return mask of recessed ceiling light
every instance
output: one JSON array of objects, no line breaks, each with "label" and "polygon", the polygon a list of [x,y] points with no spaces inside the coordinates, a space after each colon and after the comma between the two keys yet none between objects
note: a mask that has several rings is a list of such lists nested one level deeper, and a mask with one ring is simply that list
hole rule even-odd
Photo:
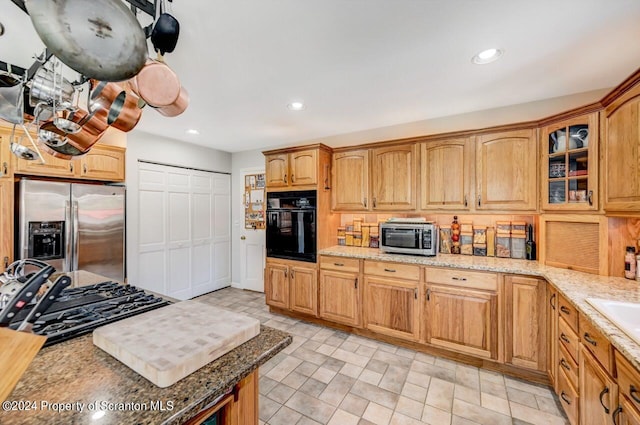
[{"label": "recessed ceiling light", "polygon": [[502,49],[495,48],[491,48],[480,52],[472,57],[472,62],[476,64],[487,64],[492,62],[496,60],[502,56],[504,52]]},{"label": "recessed ceiling light", "polygon": [[305,106],[303,102],[299,101],[295,101],[290,103],[287,105],[287,108],[291,110],[296,111],[304,110],[305,108]]},{"label": "recessed ceiling light", "polygon": [[186,133],[192,135],[198,135],[201,133],[198,130],[194,129],[190,129],[186,130]]}]

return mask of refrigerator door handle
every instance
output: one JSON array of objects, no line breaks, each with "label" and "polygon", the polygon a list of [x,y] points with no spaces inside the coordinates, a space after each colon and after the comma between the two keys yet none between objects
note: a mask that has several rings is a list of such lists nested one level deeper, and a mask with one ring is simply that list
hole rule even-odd
[{"label": "refrigerator door handle", "polygon": [[71,271],[71,264],[72,259],[71,257],[72,253],[71,244],[71,230],[72,226],[71,217],[71,204],[69,200],[65,200],[65,241],[66,241],[64,265],[65,271]]},{"label": "refrigerator door handle", "polygon": [[79,257],[78,253],[79,239],[79,224],[78,209],[79,211],[78,201],[73,201],[73,224],[72,222],[73,230],[73,271],[77,270],[78,268]]}]

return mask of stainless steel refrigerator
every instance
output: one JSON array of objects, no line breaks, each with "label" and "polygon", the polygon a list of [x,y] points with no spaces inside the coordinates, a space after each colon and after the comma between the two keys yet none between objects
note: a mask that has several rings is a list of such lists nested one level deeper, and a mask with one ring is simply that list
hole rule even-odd
[{"label": "stainless steel refrigerator", "polygon": [[22,178],[18,184],[17,191],[18,220],[17,225],[16,258],[36,258],[51,264],[59,271],[85,270],[118,280],[123,280],[125,276],[125,186],[59,182]]}]

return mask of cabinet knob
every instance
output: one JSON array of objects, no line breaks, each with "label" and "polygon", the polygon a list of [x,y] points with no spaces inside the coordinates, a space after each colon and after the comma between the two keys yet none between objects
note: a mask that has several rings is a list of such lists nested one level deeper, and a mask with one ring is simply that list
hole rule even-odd
[{"label": "cabinet knob", "polygon": [[71,162],[70,161],[69,166],[70,172],[73,172],[74,170],[73,163]]},{"label": "cabinet knob", "polygon": [[287,174],[284,174],[284,178],[283,179],[284,183],[287,183]]},{"label": "cabinet knob", "polygon": [[376,208],[376,197],[374,197],[373,200],[373,208]]},{"label": "cabinet knob", "polygon": [[587,199],[590,206],[593,206],[593,191],[591,190],[589,190]]},{"label": "cabinet knob", "polygon": [[293,173],[291,176],[291,181],[292,183],[295,182],[295,177]]},{"label": "cabinet knob", "polygon": [[481,207],[481,196],[479,193],[478,198],[478,207]]},{"label": "cabinet knob", "polygon": [[85,164],[83,164],[83,171],[86,175],[87,171],[87,165]]},{"label": "cabinet knob", "polygon": [[464,198],[464,207],[468,207],[468,202],[467,195],[465,195]]},{"label": "cabinet knob", "polygon": [[242,240],[246,240],[246,235],[245,237],[244,235],[239,238]]},{"label": "cabinet knob", "polygon": [[7,162],[3,162],[3,174],[7,175],[8,173],[8,166]]},{"label": "cabinet knob", "polygon": [[367,208],[367,198],[365,197],[363,202],[364,206],[364,208]]}]

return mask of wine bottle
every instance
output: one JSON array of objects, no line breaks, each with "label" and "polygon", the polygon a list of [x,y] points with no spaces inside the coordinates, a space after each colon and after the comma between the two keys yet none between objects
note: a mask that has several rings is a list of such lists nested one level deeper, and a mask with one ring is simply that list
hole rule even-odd
[{"label": "wine bottle", "polygon": [[536,244],[533,238],[533,227],[530,223],[527,228],[526,252],[526,259],[529,260],[536,260]]}]

